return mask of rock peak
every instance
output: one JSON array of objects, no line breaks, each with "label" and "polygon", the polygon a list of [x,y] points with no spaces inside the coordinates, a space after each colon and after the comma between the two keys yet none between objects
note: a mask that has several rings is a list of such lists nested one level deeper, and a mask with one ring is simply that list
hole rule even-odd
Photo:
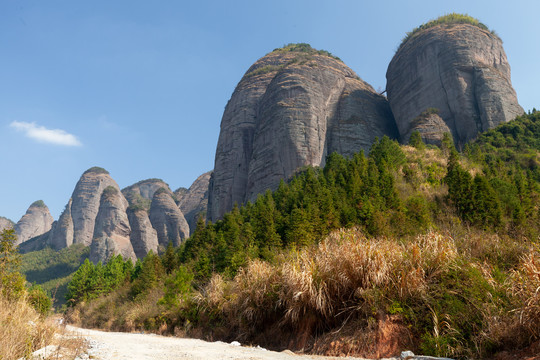
[{"label": "rock peak", "polygon": [[17,223],[14,227],[17,236],[17,240],[16,244],[20,244],[30,239],[48,232],[51,228],[54,220],[50,213],[48,208],[42,200],[39,200],[32,203],[25,214]]},{"label": "rock peak", "polygon": [[208,218],[214,221],[219,219],[237,203],[241,204],[256,198],[257,194],[277,188],[281,179],[288,179],[298,168],[308,165],[318,166],[323,165],[327,155],[335,151],[348,156],[361,150],[368,151],[375,137],[385,136],[397,137],[397,129],[386,98],[378,94],[352,70],[328,52],[317,50],[306,44],[292,44],[268,53],[249,68],[232,95],[223,114],[215,161],[215,169],[209,184]]},{"label": "rock peak", "polygon": [[[486,131],[523,113],[511,84],[510,67],[500,39],[479,21],[466,15],[450,14],[424,24],[407,35],[388,66],[387,75],[387,94],[402,142],[415,130],[423,130],[432,139],[441,138],[429,124],[440,130],[449,129],[457,146],[461,147],[468,141],[476,137],[479,132]],[[437,109],[438,116],[425,117],[420,115],[430,109]],[[416,124],[418,119],[422,120],[424,124]]]}]

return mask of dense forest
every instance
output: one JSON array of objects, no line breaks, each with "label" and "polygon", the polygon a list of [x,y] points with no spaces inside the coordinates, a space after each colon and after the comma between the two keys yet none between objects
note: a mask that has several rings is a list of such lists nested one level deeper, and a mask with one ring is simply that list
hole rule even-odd
[{"label": "dense forest", "polygon": [[385,137],[376,141],[367,155],[359,153],[348,159],[336,153],[329,155],[323,168],[303,168],[290,181],[283,181],[277,190],[260,195],[254,203],[238,206],[214,224],[199,219],[195,233],[177,249],[170,245],[163,254],[151,254],[134,264],[117,256],[104,264],[85,261],[73,276],[67,288],[68,315],[72,321],[83,325],[122,330],[144,329],[164,333],[186,334],[212,339],[237,339],[277,348],[287,347],[332,355],[344,353],[368,356],[376,353],[382,327],[392,324],[399,336],[393,349],[415,349],[425,354],[467,358],[487,357],[503,349],[525,347],[540,339],[540,295],[536,290],[540,285],[540,253],[538,248],[540,199],[540,112],[534,111],[484,133],[458,153],[447,133],[440,147],[424,145],[419,133],[412,134],[409,145],[401,145]]}]

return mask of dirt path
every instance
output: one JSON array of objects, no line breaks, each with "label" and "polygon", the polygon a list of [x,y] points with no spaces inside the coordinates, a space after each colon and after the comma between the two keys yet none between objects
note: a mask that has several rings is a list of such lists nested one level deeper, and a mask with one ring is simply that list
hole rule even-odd
[{"label": "dirt path", "polygon": [[[315,356],[297,355],[290,352],[273,352],[260,348],[246,347],[220,342],[206,342],[201,340],[159,336],[150,334],[107,332],[84,329],[68,326],[68,329],[85,337],[88,341],[90,346],[86,354],[79,359],[114,360],[144,360],[148,359],[163,360],[177,360],[181,359],[200,360],[216,359],[245,360],[280,360],[345,359]],[[350,359],[360,359],[358,358],[346,358]]]}]

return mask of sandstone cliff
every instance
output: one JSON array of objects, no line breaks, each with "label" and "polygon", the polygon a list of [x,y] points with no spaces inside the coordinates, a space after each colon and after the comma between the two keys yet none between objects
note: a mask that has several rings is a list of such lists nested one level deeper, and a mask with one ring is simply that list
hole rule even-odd
[{"label": "sandstone cliff", "polygon": [[9,219],[0,216],[0,231],[2,231],[5,229],[9,229],[14,227],[15,225],[15,223]]},{"label": "sandstone cliff", "polygon": [[143,258],[151,249],[154,253],[158,253],[158,239],[156,230],[153,228],[148,215],[148,212],[142,209],[135,208],[130,206],[127,211],[128,220],[132,231],[131,234],[131,242],[137,258]]},{"label": "sandstone cliff", "polygon": [[40,200],[31,204],[26,213],[17,223],[14,228],[17,235],[17,240],[16,245],[25,242],[34,237],[44,234],[50,230],[54,220],[50,213],[48,207]]},{"label": "sandstone cliff", "polygon": [[125,259],[137,260],[130,240],[131,230],[126,212],[128,205],[127,201],[121,193],[117,186],[109,186],[104,189],[101,195],[93,233],[93,237],[90,248],[90,260],[95,263],[100,261],[105,262],[111,257],[119,254]]},{"label": "sandstone cliff", "polygon": [[414,119],[429,108],[436,108],[443,124],[435,118],[431,119],[436,122],[435,127],[445,130],[450,130],[458,147],[474,137],[480,132],[488,130],[503,122],[509,121],[523,113],[511,84],[509,65],[500,39],[481,24],[459,23],[452,22],[452,16],[463,18],[469,17],[453,14],[433,21],[414,31],[399,48],[389,65],[386,76],[388,97],[402,140],[409,137],[415,125]]},{"label": "sandstone cliff", "polygon": [[181,190],[182,188],[175,191],[176,197],[177,195],[178,205],[188,223],[191,234],[195,229],[199,215],[206,216],[208,201],[208,188],[212,170],[199,176],[185,192]]},{"label": "sandstone cliff", "polygon": [[308,165],[323,165],[327,154],[336,151],[347,156],[362,150],[368,150],[375,137],[386,135],[397,137],[397,130],[388,104],[385,98],[379,95],[340,60],[323,51],[317,51],[305,44],[297,44],[278,49],[266,55],[251,66],[237,86],[224,111],[215,159],[215,168],[209,185],[208,219],[217,220],[236,203],[240,204],[253,199],[260,193],[277,187],[280,180],[289,178],[298,168]]},{"label": "sandstone cliff", "polygon": [[165,247],[170,242],[177,247],[181,243],[183,239],[189,237],[189,226],[170,193],[166,189],[155,191],[151,206],[149,216],[152,226],[157,232],[159,244]]},{"label": "sandstone cliff", "polygon": [[95,167],[88,170],[83,174],[78,182],[72,195],[72,202],[70,211],[73,222],[73,239],[72,243],[82,243],[87,246],[91,245],[95,224],[95,220],[99,211],[101,195],[104,189],[110,186],[114,187],[120,191],[118,186],[114,180],[110,177],[108,172],[101,168]]},{"label": "sandstone cliff", "polygon": [[91,246],[91,261],[106,261],[108,257],[119,254],[129,258],[136,258],[130,240],[131,230],[126,211],[128,203],[116,183],[110,176],[108,172],[101,168],[94,167],[84,172],[77,184],[69,201],[61,215],[48,233],[36,238],[21,246],[21,252],[37,250],[49,245],[56,249],[61,249],[77,243],[81,243],[87,246]]}]

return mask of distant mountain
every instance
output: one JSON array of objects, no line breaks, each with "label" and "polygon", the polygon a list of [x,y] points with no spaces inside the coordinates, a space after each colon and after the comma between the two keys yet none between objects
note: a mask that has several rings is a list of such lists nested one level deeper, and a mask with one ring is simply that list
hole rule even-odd
[{"label": "distant mountain", "polygon": [[[142,258],[150,251],[157,252],[163,250],[170,241],[176,246],[189,236],[190,231],[189,226],[182,212],[175,201],[175,196],[166,183],[158,179],[143,180],[120,191],[117,184],[104,168],[94,167],[83,173],[76,185],[72,195],[58,220],[53,223],[47,208],[42,202],[35,202],[17,225],[21,230],[23,242],[20,247],[22,253],[50,247],[59,250],[75,244],[82,244],[90,247],[90,258],[93,262],[106,261],[112,256],[119,254],[126,258]],[[205,192],[200,189],[205,187],[203,179],[198,181],[203,185],[195,185],[188,195],[186,206],[195,218],[198,209],[204,212],[203,200]],[[29,224],[34,224],[33,229],[37,229],[37,219],[45,218],[49,220],[48,229],[34,230],[32,240],[26,241],[31,233]],[[201,178],[209,177],[205,174]]]},{"label": "distant mountain", "polygon": [[17,237],[17,244],[22,243],[34,237],[44,234],[50,230],[54,220],[50,213],[48,208],[42,200],[38,200],[31,204],[26,213],[17,223],[14,227]]}]

